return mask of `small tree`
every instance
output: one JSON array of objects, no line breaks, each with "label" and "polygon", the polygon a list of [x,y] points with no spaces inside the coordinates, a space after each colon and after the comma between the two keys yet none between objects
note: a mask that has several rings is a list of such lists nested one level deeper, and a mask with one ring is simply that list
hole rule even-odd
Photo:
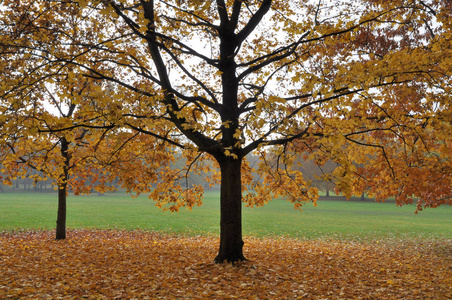
[{"label": "small tree", "polygon": [[[2,158],[3,171],[9,175],[4,182],[11,185],[11,178],[30,178],[35,182],[43,180],[52,179],[58,191],[58,209],[56,227],[56,239],[66,239],[66,201],[69,185],[77,194],[86,190],[87,186],[76,186],[74,181],[70,182],[70,175],[75,174],[88,163],[91,169],[93,164],[86,152],[85,144],[87,136],[92,135],[85,129],[76,129],[77,125],[72,124],[81,116],[76,116],[75,112],[77,107],[73,100],[69,100],[57,91],[50,92],[45,85],[31,85],[31,90],[27,84],[11,86],[3,91],[4,103],[15,103],[1,111],[7,120],[9,131],[0,145],[2,149]],[[72,82],[68,94],[73,96],[82,92],[83,87]],[[54,74],[54,78],[58,78],[60,74]],[[70,126],[73,130],[65,130]],[[16,98],[25,94],[25,97]],[[64,84],[57,87],[62,88]],[[49,112],[53,109],[53,113]]]}]

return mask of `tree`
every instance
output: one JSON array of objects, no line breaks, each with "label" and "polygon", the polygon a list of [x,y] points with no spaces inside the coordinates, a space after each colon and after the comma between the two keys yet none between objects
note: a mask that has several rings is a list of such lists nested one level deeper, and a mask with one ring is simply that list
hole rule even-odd
[{"label": "tree", "polygon": [[[50,75],[57,84],[30,84],[13,80],[18,78],[32,80],[37,79],[27,73],[10,74],[9,79],[10,86],[4,85],[5,89],[0,96],[4,103],[13,105],[3,107],[2,114],[5,118],[3,126],[7,127],[0,142],[2,173],[9,174],[3,182],[10,185],[15,178],[32,179],[35,185],[38,181],[51,179],[58,192],[58,203],[56,227],[56,240],[66,239],[66,217],[67,197],[70,190],[76,195],[89,193],[94,190],[102,193],[116,188],[108,184],[115,180],[118,174],[122,175],[124,186],[128,187],[127,178],[147,178],[147,175],[155,176],[151,169],[162,168],[172,162],[172,156],[166,155],[171,150],[160,146],[149,137],[130,132],[125,132],[110,123],[100,115],[91,113],[93,100],[99,96],[97,84],[82,77],[71,77],[66,67],[62,66],[58,71]],[[136,166],[147,164],[147,174],[142,173],[143,167],[139,168],[140,176],[135,168],[131,167],[130,160]],[[139,149],[144,145],[149,153],[141,155]],[[132,140],[134,152],[128,150]]]},{"label": "tree", "polygon": [[[67,64],[63,62],[53,63],[46,54],[58,41],[50,34],[50,43],[38,44],[42,39],[41,22],[31,23],[32,11],[23,13],[14,10],[3,20],[2,43],[3,49],[0,61],[3,79],[0,97],[1,126],[0,151],[1,172],[7,174],[2,183],[10,184],[18,178],[31,179],[35,182],[51,179],[58,192],[58,206],[56,226],[56,239],[66,239],[66,206],[69,189],[76,195],[89,193],[94,189],[102,192],[114,187],[107,187],[109,181],[113,181],[116,175],[109,172],[113,165],[120,168],[125,159],[123,155],[128,141],[136,138],[137,134],[121,131],[104,117],[106,111],[112,111],[111,107],[100,106],[101,102],[94,99],[105,96],[98,83],[84,76],[80,71],[73,71],[77,66]],[[162,162],[156,155],[158,146],[154,150],[153,161],[149,165],[154,166]],[[111,140],[111,132],[115,132],[115,136],[120,142]],[[164,165],[171,160],[167,157],[161,156],[165,160]],[[114,93],[111,87],[107,85],[107,92]],[[66,20],[56,25],[63,27]],[[134,142],[134,148],[138,148],[139,142]],[[36,49],[35,53],[30,54],[31,49]],[[154,144],[147,138],[147,144]],[[127,157],[132,156],[126,152]],[[96,149],[101,146],[101,151]]]},{"label": "tree", "polygon": [[[113,89],[114,93],[96,100],[96,113],[106,107],[117,108],[101,112],[114,126],[145,134],[188,153],[187,171],[203,159],[212,159],[219,164],[221,189],[220,249],[215,261],[233,261],[244,260],[241,215],[242,203],[261,205],[273,197],[284,196],[299,210],[305,201],[317,201],[317,192],[292,165],[296,154],[309,150],[340,164],[334,172],[338,188],[346,195],[361,194],[363,181],[368,182],[379,199],[396,195],[399,204],[409,202],[412,197],[420,197],[420,207],[451,203],[450,133],[451,41],[451,1],[383,0],[340,1],[287,1],[275,0],[195,1],[173,0],[22,1],[5,1],[6,15],[26,19],[27,26],[34,25],[40,33],[23,34],[23,38],[39,40],[29,51],[32,58],[45,60],[46,69],[64,65],[76,66],[75,72]],[[192,206],[200,201],[202,187],[182,193],[183,186],[172,184],[164,194],[151,193],[160,206],[170,202],[175,210],[182,205]],[[246,155],[253,152],[260,155],[261,163],[257,168],[263,179],[253,183]],[[406,178],[406,171],[420,174],[427,173],[435,182],[427,184],[428,191],[406,187],[420,181],[418,176]],[[150,186],[138,179],[130,185],[147,192]],[[25,49],[20,43],[4,42],[4,49]],[[268,165],[268,156],[277,156],[275,169]],[[48,72],[39,66],[42,81]],[[170,182],[174,174],[168,173],[165,182]]]},{"label": "tree", "polygon": [[[5,103],[12,103],[12,105],[3,107],[2,113],[6,118],[4,125],[8,127],[0,144],[2,154],[1,161],[3,166],[2,171],[9,175],[4,182],[10,185],[15,178],[32,179],[35,183],[42,180],[53,179],[58,192],[58,208],[56,226],[56,239],[66,239],[66,210],[67,196],[69,187],[78,194],[90,189],[91,185],[76,185],[77,181],[70,181],[70,175],[84,173],[80,170],[87,168],[95,168],[89,149],[84,144],[87,138],[93,138],[87,129],[81,129],[71,124],[74,128],[70,132],[64,128],[82,116],[75,114],[76,105],[73,100],[69,100],[57,91],[50,92],[46,86],[34,84],[29,89],[27,84],[16,84],[10,87],[5,87],[1,96]],[[85,86],[71,82],[68,94],[81,93]],[[38,102],[43,102],[50,98],[46,109]],[[10,74],[10,78],[17,78],[16,74]],[[48,111],[54,109],[54,115]],[[56,88],[63,88],[63,83]],[[32,102],[27,101],[28,97]]]}]

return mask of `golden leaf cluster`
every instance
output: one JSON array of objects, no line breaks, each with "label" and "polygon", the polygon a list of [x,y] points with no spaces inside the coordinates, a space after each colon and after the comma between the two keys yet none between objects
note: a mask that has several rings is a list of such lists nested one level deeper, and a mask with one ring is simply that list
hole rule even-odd
[{"label": "golden leaf cluster", "polygon": [[[299,209],[303,201],[316,201],[317,192],[295,167],[296,157],[307,153],[336,162],[339,167],[327,176],[346,197],[365,192],[379,200],[395,197],[400,205],[420,199],[418,209],[452,203],[451,147],[452,21],[451,1],[378,0],[334,1],[206,1],[40,1],[4,0],[1,18],[0,49],[0,126],[0,163],[7,174],[2,181],[9,184],[13,178],[30,175],[26,168],[36,168],[60,188],[67,183],[77,192],[88,192],[93,186],[104,191],[108,182],[118,176],[123,187],[136,194],[151,192],[158,205],[175,211],[184,205],[190,207],[201,203],[202,187],[188,184],[188,174],[211,170],[207,161],[212,159],[221,165],[233,165],[253,152],[261,157],[261,164],[242,164],[243,182],[234,184],[248,192],[243,200],[249,205],[262,205],[273,197],[285,196]],[[177,170],[170,166],[180,154],[175,148],[185,153],[186,164]],[[64,139],[68,147],[63,156],[59,147]],[[208,184],[218,182],[218,174],[213,175]],[[254,170],[259,178],[251,178]]]}]

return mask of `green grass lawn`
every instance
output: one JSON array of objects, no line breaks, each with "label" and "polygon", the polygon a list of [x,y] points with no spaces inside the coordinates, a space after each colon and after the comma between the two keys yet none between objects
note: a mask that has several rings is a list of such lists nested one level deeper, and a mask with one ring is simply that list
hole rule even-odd
[{"label": "green grass lawn", "polygon": [[[397,207],[392,203],[329,201],[319,201],[317,207],[307,203],[303,208],[303,212],[295,211],[291,203],[277,199],[260,208],[243,208],[243,227],[244,235],[261,237],[268,236],[285,236],[310,239],[323,238],[361,240],[373,240],[395,238],[415,239],[420,238],[452,238],[452,206],[424,210],[416,215],[414,205]],[[69,196],[68,203],[67,228],[131,229],[141,229],[190,234],[219,234],[219,191],[208,191],[205,196],[204,205],[195,208],[191,211],[183,209],[178,213],[162,212],[145,195],[135,199],[122,192],[107,194],[103,196],[92,195],[86,196]],[[56,221],[57,197],[56,193],[4,192],[0,194],[0,230],[43,229],[53,229]]]}]

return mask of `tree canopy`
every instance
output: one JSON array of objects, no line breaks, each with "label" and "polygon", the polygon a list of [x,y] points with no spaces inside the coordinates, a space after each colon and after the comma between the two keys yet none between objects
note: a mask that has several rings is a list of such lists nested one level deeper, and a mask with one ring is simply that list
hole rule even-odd
[{"label": "tree canopy", "polygon": [[[320,164],[330,159],[340,166],[329,176],[335,181],[338,190],[349,197],[365,190],[380,201],[393,196],[400,205],[418,199],[418,209],[452,203],[451,141],[452,111],[450,97],[452,66],[452,3],[446,0],[415,0],[297,1],[267,0],[204,1],[162,0],[26,1],[6,0],[0,23],[1,70],[5,70],[1,86],[1,124],[9,126],[11,118],[31,136],[45,132],[72,132],[72,141],[76,140],[75,130],[101,131],[90,145],[101,145],[107,139],[117,147],[111,153],[119,153],[125,140],[132,157],[145,148],[132,145],[147,140],[149,151],[166,162],[172,151],[182,151],[188,159],[184,170],[161,172],[159,177],[145,176],[122,181],[127,188],[139,192],[150,192],[159,205],[169,204],[172,209],[200,204],[203,188],[173,180],[190,171],[201,172],[210,164],[202,165],[203,159],[213,160],[219,165],[221,189],[221,240],[217,262],[242,260],[241,213],[242,201],[249,205],[262,205],[274,197],[286,197],[299,210],[305,201],[315,202],[319,195],[293,164],[298,155],[306,152]],[[41,118],[45,125],[55,114],[48,111],[47,102],[56,101],[69,108],[74,105],[75,118],[50,128],[35,121]],[[129,159],[129,168],[157,169],[162,165],[141,159]],[[246,156],[251,153],[258,154],[262,160],[255,169],[261,177],[254,181]],[[33,120],[33,126],[22,127],[19,120],[24,117]],[[49,113],[37,117],[33,107],[38,107]],[[1,129],[3,140],[9,142],[8,130]],[[48,95],[33,93],[36,89],[49,91]],[[150,185],[159,179],[158,188]]]}]

